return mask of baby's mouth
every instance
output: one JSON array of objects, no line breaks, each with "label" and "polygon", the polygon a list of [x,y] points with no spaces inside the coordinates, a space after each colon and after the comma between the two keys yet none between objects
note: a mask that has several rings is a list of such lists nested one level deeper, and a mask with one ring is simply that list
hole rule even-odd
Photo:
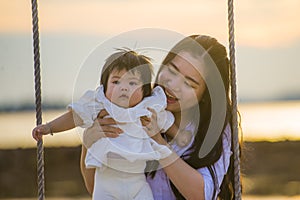
[{"label": "baby's mouth", "polygon": [[120,95],[119,98],[128,98],[128,96],[124,94],[122,95]]}]

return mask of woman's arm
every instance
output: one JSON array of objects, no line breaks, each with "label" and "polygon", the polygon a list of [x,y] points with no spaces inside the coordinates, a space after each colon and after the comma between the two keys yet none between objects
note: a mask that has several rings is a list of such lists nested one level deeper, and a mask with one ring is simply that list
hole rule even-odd
[{"label": "woman's arm", "polygon": [[87,169],[85,165],[85,159],[87,151],[86,147],[83,144],[82,146],[81,154],[80,165],[81,173],[83,177],[85,185],[87,190],[90,195],[93,193],[94,183],[95,168],[93,168]]},{"label": "woman's arm", "polygon": [[[160,163],[163,168],[164,171],[168,177],[172,182],[181,194],[187,199],[199,199],[204,200],[204,183],[203,176],[196,170],[190,166],[184,161],[180,158],[178,156],[176,153],[172,153],[170,156],[164,159],[160,160]],[[168,146],[167,142],[162,138],[160,134],[158,134],[153,137],[152,138],[157,142],[160,144]]]},{"label": "woman's arm", "polygon": [[[190,166],[180,158],[179,159],[177,155],[174,155],[170,157],[172,158],[165,158],[168,159],[173,159],[172,157],[177,157],[177,159],[170,164],[163,167],[164,170],[167,175],[172,182],[182,195],[187,199],[200,199],[204,200],[204,181],[202,175],[196,170]],[[162,164],[166,162],[165,160],[160,162]]]},{"label": "woman's arm", "polygon": [[[197,199],[203,200],[205,199],[204,190],[204,180],[202,175],[196,170],[190,166],[184,161],[180,158],[179,158],[177,154],[173,152],[170,156],[166,158],[159,161],[164,171],[168,177],[172,182],[181,194],[187,199]],[[149,109],[152,113],[151,119],[145,120],[142,119],[142,123],[145,127],[145,131],[159,144],[169,146],[169,145],[162,136],[158,127],[157,122],[157,117],[155,111],[151,109]]]}]

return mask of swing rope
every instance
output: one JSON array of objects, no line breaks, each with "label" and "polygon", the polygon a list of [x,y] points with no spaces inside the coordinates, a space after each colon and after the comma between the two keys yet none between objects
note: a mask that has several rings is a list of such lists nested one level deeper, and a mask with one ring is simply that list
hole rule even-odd
[{"label": "swing rope", "polygon": [[234,162],[234,192],[235,198],[236,200],[240,200],[241,198],[240,172],[240,156],[239,147],[238,126],[238,121],[237,100],[237,87],[235,58],[235,51],[234,30],[234,21],[233,0],[228,0],[228,17],[229,39],[229,45],[231,72],[231,90],[232,112],[232,126],[233,140]]},{"label": "swing rope", "polygon": [[[38,125],[42,124],[42,116],[41,95],[41,90],[40,63],[39,42],[39,34],[38,19],[37,0],[33,0],[31,1],[32,5],[32,19],[33,39],[34,61],[34,65],[35,87],[35,94],[36,116],[36,125]],[[38,185],[38,198],[39,200],[43,200],[45,198],[44,191],[44,154],[43,141],[42,139],[37,142],[37,171],[38,177],[37,175]]]},{"label": "swing rope", "polygon": [[[236,76],[235,53],[234,28],[234,19],[233,4],[233,0],[228,0],[228,16],[229,38],[229,47],[231,70],[231,90],[232,112],[233,137],[234,159],[234,176],[235,178],[234,183],[235,199],[241,199],[240,172],[240,159],[238,130],[237,113],[237,93]],[[37,0],[32,0],[32,19],[34,60],[35,91],[36,118],[36,125],[42,124],[41,88],[40,65],[39,40],[38,12],[37,5]],[[42,139],[37,142],[37,157],[38,191],[38,199],[41,200],[45,199],[44,174],[44,152],[43,141]]]}]

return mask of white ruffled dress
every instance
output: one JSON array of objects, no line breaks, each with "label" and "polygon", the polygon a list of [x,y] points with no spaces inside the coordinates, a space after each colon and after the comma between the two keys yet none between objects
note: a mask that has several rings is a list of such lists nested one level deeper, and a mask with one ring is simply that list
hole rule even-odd
[{"label": "white ruffled dress", "polygon": [[165,110],[166,106],[167,106],[166,97],[162,88],[158,86],[153,89],[152,95],[143,99],[140,103],[133,107],[129,108],[123,108],[116,105],[109,101],[105,96],[103,90],[103,86],[101,85],[94,91],[88,91],[76,102],[69,105],[68,108],[73,110],[83,121],[83,125],[80,127],[87,128],[92,126],[98,114],[102,109],[106,109],[110,116],[117,122],[117,126],[124,131],[118,138],[102,138],[97,141],[88,149],[85,162],[87,167],[101,167],[104,165],[108,165],[108,157],[125,159],[131,162],[153,160],[158,160],[168,156],[173,152],[164,145],[160,145],[151,138],[148,135],[144,130],[139,117],[146,116],[151,116],[151,112],[146,108],[151,108],[155,110],[157,114],[158,125],[162,132],[164,132],[171,127],[174,122],[174,117],[171,112]]}]

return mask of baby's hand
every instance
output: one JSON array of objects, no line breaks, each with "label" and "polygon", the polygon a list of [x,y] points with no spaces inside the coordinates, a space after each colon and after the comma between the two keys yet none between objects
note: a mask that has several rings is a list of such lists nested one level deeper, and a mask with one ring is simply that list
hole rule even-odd
[{"label": "baby's hand", "polygon": [[157,119],[157,114],[155,110],[150,108],[146,108],[152,113],[151,117],[144,116],[140,117],[141,122],[144,127],[144,129],[150,137],[152,137],[159,134],[160,136],[160,130],[158,126]]},{"label": "baby's hand", "polygon": [[34,139],[38,141],[39,140],[41,140],[43,135],[46,135],[51,133],[51,130],[49,125],[47,124],[43,124],[41,125],[40,125],[36,127],[32,130],[32,136]]}]

